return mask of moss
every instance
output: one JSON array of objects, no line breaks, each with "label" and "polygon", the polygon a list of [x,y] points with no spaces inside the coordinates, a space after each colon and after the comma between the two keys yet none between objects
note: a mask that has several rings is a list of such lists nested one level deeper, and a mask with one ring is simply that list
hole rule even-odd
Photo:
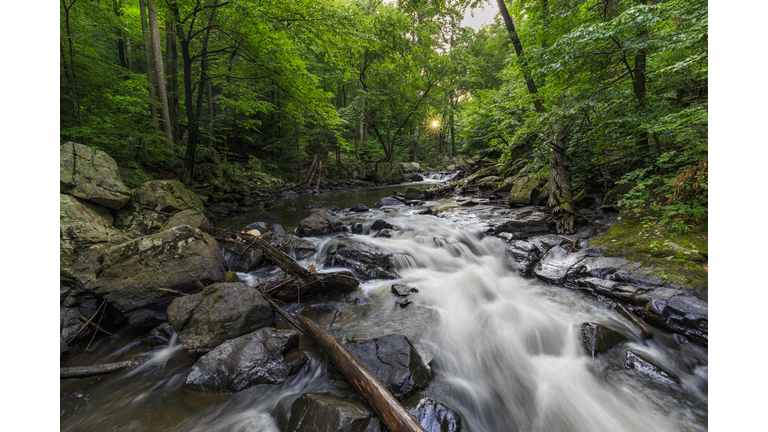
[{"label": "moss", "polygon": [[406,193],[415,193],[419,194],[423,192],[418,188],[414,187],[409,187],[406,189]]},{"label": "moss", "polygon": [[646,268],[653,269],[654,275],[663,281],[678,284],[692,291],[701,298],[706,299],[708,288],[708,272],[702,266],[708,262],[707,224],[703,224],[686,233],[675,233],[668,224],[663,224],[653,213],[647,212],[628,211],[621,214],[619,218],[606,232],[592,240],[592,244],[601,248],[606,256],[614,256],[640,263]]}]

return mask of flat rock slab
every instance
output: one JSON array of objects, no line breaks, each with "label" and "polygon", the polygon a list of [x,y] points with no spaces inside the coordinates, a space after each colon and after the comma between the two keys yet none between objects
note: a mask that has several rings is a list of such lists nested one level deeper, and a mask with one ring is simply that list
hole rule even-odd
[{"label": "flat rock slab", "polygon": [[545,208],[537,206],[530,206],[513,209],[486,205],[479,205],[474,207],[468,208],[463,211],[476,217],[490,226],[486,233],[488,235],[496,235],[503,232],[524,232],[528,233],[537,232],[550,232],[551,229],[547,221],[549,215],[545,212]]},{"label": "flat rock slab", "polygon": [[431,378],[430,367],[424,361],[416,349],[404,335],[388,335],[378,338],[364,341],[352,342],[346,345],[347,349],[397,398],[400,399],[427,386]]},{"label": "flat rock slab", "polygon": [[381,422],[375,415],[369,406],[361,401],[353,399],[343,398],[328,393],[305,393],[296,400],[291,409],[290,419],[285,430],[289,432],[381,432],[382,428]]},{"label": "flat rock slab", "polygon": [[274,323],[274,314],[269,304],[262,294],[255,289],[241,282],[233,283],[217,283],[209,286],[197,294],[176,298],[167,309],[168,318],[185,349],[193,353],[203,353],[208,352],[228,340],[238,337]]},{"label": "flat rock slab", "polygon": [[118,175],[118,167],[114,159],[104,152],[78,143],[66,142],[60,146],[60,191],[114,210],[118,210],[126,204],[131,198],[130,190],[123,184]]},{"label": "flat rock slab", "polygon": [[184,386],[196,390],[236,392],[257,384],[282,384],[288,376],[307,362],[306,354],[301,353],[288,358],[283,357],[289,350],[297,348],[299,343],[299,332],[293,329],[278,329],[269,327],[263,328],[223,343],[199,359],[187,376]]}]

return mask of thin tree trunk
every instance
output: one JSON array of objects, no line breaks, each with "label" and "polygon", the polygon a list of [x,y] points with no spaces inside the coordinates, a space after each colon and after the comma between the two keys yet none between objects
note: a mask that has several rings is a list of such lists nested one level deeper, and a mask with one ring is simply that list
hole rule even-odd
[{"label": "thin tree trunk", "polygon": [[169,80],[168,86],[169,112],[171,122],[172,134],[175,140],[174,144],[179,144],[181,140],[181,134],[179,120],[179,104],[178,73],[176,41],[176,33],[173,21],[170,16],[166,23],[166,51]]},{"label": "thin tree trunk", "polygon": [[163,121],[163,129],[168,141],[169,149],[173,150],[174,146],[167,98],[160,40],[160,36],[157,13],[155,6],[154,0],[147,0],[149,26],[153,52],[153,56],[156,73],[158,96],[161,107],[161,113]]},{"label": "thin tree trunk", "polygon": [[130,37],[129,36],[125,36],[124,41],[126,53],[126,64],[128,71],[132,73],[132,53],[130,41]]},{"label": "thin tree trunk", "polygon": [[68,6],[65,0],[61,0],[65,10],[65,27],[67,36],[69,56],[69,61],[71,82],[72,108],[72,114],[75,124],[79,125],[80,123],[79,100],[75,67],[73,52],[74,52],[70,22],[70,11],[76,2],[78,0],[73,0]]},{"label": "thin tree trunk", "polygon": [[454,92],[455,91],[451,90],[450,109],[450,126],[451,148],[451,155],[456,156],[455,134],[454,123],[454,109],[455,105],[454,100]]},{"label": "thin tree trunk", "polygon": [[153,67],[151,51],[152,50],[151,45],[148,28],[145,0],[139,0],[142,30],[144,42],[144,46],[146,65],[147,77],[149,85],[149,90],[151,117],[154,129],[158,130],[159,128],[155,92],[155,81],[153,75]]},{"label": "thin tree trunk", "polygon": [[214,116],[214,110],[213,97],[212,82],[210,78],[207,81],[208,105],[209,120],[208,137],[208,147],[213,149],[213,138]]},{"label": "thin tree trunk", "polygon": [[[646,82],[646,69],[647,51],[644,49],[639,49],[635,55],[634,68],[634,73],[632,73],[634,94],[638,104],[638,108],[642,115],[645,110]],[[640,131],[638,135],[638,148],[644,151],[649,147],[649,134],[645,131]],[[637,36],[642,40],[648,33],[647,29],[643,28]],[[639,4],[647,5],[647,0],[639,0]]]},{"label": "thin tree trunk", "polygon": [[416,129],[416,138],[414,142],[413,155],[413,162],[418,163],[418,154],[419,134],[419,128],[417,124]]},{"label": "thin tree trunk", "polygon": [[565,142],[567,133],[563,131],[562,125],[558,124],[552,146],[552,150],[550,156],[550,171],[548,185],[549,197],[549,201],[556,224],[556,229],[558,234],[570,234],[574,232],[575,228],[575,217],[572,202],[570,177],[570,173],[565,164],[565,154],[566,146]]}]

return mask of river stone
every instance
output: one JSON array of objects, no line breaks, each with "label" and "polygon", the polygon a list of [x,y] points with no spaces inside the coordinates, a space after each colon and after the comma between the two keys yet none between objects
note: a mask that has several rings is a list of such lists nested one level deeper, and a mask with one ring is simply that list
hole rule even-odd
[{"label": "river stone", "polygon": [[142,339],[143,344],[151,348],[167,345],[174,333],[174,329],[168,322],[164,322],[150,331],[148,335]]},{"label": "river stone", "polygon": [[413,172],[405,174],[404,179],[406,181],[413,182],[417,182],[424,181],[424,178],[419,173]]},{"label": "river stone", "polygon": [[300,204],[300,208],[305,209],[311,209],[322,208],[321,204],[310,200]]},{"label": "river stone", "polygon": [[265,257],[262,249],[254,247],[248,247],[248,244],[229,242],[220,242],[225,260],[229,271],[246,273],[254,271],[260,267],[264,263]]},{"label": "river stone", "polygon": [[311,215],[300,222],[296,230],[297,234],[301,237],[307,237],[323,235],[339,232],[345,232],[349,230],[339,219],[331,215],[325,209],[313,209]]},{"label": "river stone", "polygon": [[382,198],[376,203],[378,207],[393,206],[402,206],[405,204],[399,200],[395,198],[389,197],[385,197],[383,198]]},{"label": "river stone", "polygon": [[380,250],[371,246],[349,239],[345,239],[333,245],[328,249],[325,264],[326,267],[346,267],[351,269],[363,279],[367,280],[374,279],[395,279],[399,277],[395,272],[391,270],[391,254],[387,254]]},{"label": "river stone", "polygon": [[274,323],[274,314],[269,304],[257,290],[241,282],[219,283],[207,286],[201,293],[177,298],[167,307],[168,319],[186,350],[193,353],[202,353],[207,352],[224,342]]},{"label": "river stone", "polygon": [[570,274],[577,272],[577,264],[586,257],[584,250],[574,253],[570,253],[561,247],[557,246],[550,249],[536,265],[533,270],[533,274],[538,278],[550,284],[559,285],[563,284]]},{"label": "river stone", "polygon": [[158,211],[167,213],[191,209],[197,209],[203,211],[204,207],[200,199],[196,194],[185,188],[183,184],[176,180],[154,180],[145,183],[135,190],[130,202],[139,208],[146,206]]},{"label": "river stone", "polygon": [[507,248],[507,252],[514,260],[512,267],[522,275],[529,276],[533,268],[538,262],[541,257],[541,253],[539,249],[535,244],[522,240],[513,240],[509,242],[509,247]]},{"label": "river stone", "polygon": [[403,401],[403,406],[427,432],[457,432],[461,431],[461,419],[459,415],[447,406],[427,396],[418,393],[412,395]]},{"label": "river stone", "polygon": [[[197,229],[182,225],[150,236],[144,236],[110,248],[105,251],[96,279],[90,286],[90,290],[98,296],[103,296],[111,305],[126,315],[130,325],[140,326],[158,323],[146,321],[147,317],[153,315],[160,318],[173,297],[152,288],[162,288],[185,292],[196,288],[196,280],[204,284],[223,279],[226,265],[218,245],[214,239]],[[160,314],[151,314],[142,308],[148,308],[156,311]]]},{"label": "river stone", "polygon": [[246,226],[243,230],[243,231],[247,232],[253,230],[257,230],[260,232],[266,232],[269,228],[268,224],[265,222],[255,222]]},{"label": "river stone", "polygon": [[530,233],[551,231],[547,221],[548,214],[544,212],[544,208],[535,206],[528,206],[520,208],[504,208],[485,205],[480,205],[475,207],[465,209],[464,211],[477,217],[481,220],[488,223],[491,227],[486,231],[486,235],[496,235],[503,232],[521,232]]},{"label": "river stone", "polygon": [[117,165],[112,157],[106,153],[78,143],[67,142],[60,146],[60,191],[97,204],[116,210],[124,206],[131,198],[130,191],[119,178]]},{"label": "river stone", "polygon": [[349,211],[356,212],[365,212],[369,211],[369,208],[366,206],[362,204],[357,204],[349,209],[351,210]]},{"label": "river stone", "polygon": [[174,215],[161,226],[160,230],[166,230],[177,226],[186,225],[196,228],[204,229],[210,227],[211,223],[202,211],[198,209],[188,209],[179,212]]},{"label": "river stone", "polygon": [[269,327],[260,329],[220,344],[197,361],[186,378],[185,387],[196,390],[236,392],[257,384],[282,384],[289,375],[299,369],[308,360],[303,351],[294,356],[283,357],[289,350],[297,348],[299,344],[299,332],[293,329],[278,329]]},{"label": "river stone", "polygon": [[604,353],[619,344],[628,340],[625,336],[606,326],[590,322],[586,322],[581,325],[581,345],[584,351],[589,355],[594,357],[598,354]]},{"label": "river stone", "polygon": [[306,240],[301,239],[291,234],[286,234],[282,236],[275,236],[271,243],[277,249],[289,256],[295,260],[301,260],[313,256],[317,253],[317,249],[314,244]]},{"label": "river stone", "polygon": [[625,368],[636,370],[642,374],[647,376],[657,381],[667,384],[679,384],[680,382],[679,378],[674,374],[667,371],[657,365],[651,360],[642,355],[629,350],[628,350],[626,354]]},{"label": "river stone", "polygon": [[499,177],[491,175],[492,176],[488,176],[481,178],[476,183],[477,187],[484,190],[491,189],[495,189],[499,183],[502,179]]},{"label": "river stone", "polygon": [[299,196],[299,195],[297,192],[293,191],[283,191],[285,192],[281,192],[280,197],[282,199],[295,198]]},{"label": "river stone", "polygon": [[362,223],[355,223],[352,225],[351,232],[354,234],[362,234],[363,232],[363,227]]},{"label": "river stone", "polygon": [[374,221],[369,230],[372,232],[374,231],[378,231],[384,229],[396,229],[394,226],[385,221],[381,219],[378,219]]},{"label": "river stone", "polygon": [[375,415],[368,405],[359,400],[343,398],[325,393],[305,393],[296,400],[291,409],[291,413],[286,432],[381,432],[382,428],[381,422]]},{"label": "river stone", "polygon": [[412,293],[417,293],[418,289],[407,285],[401,284],[393,284],[391,287],[391,291],[398,296],[403,297],[410,295]]},{"label": "river stone", "polygon": [[520,176],[515,181],[511,189],[507,198],[507,202],[511,205],[515,205],[536,204],[541,201],[543,192],[547,183],[546,180],[534,177],[535,176]]},{"label": "river stone", "polygon": [[429,384],[431,377],[430,367],[424,361],[416,349],[404,335],[393,334],[373,339],[348,343],[346,347],[396,398],[401,399],[416,391],[424,388]]}]

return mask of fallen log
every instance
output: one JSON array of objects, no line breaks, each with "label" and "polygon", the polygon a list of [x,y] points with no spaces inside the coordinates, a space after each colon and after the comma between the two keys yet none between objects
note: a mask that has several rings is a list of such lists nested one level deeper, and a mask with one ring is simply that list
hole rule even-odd
[{"label": "fallen log", "polygon": [[652,329],[640,318],[627,308],[619,303],[616,303],[614,309],[630,321],[640,332],[643,339],[648,339],[652,338],[654,333]]},{"label": "fallen log", "polygon": [[330,333],[308,318],[298,315],[295,318],[289,315],[278,306],[267,296],[268,300],[276,310],[282,316],[293,326],[316,343],[347,380],[365,399],[391,432],[427,432],[379,380]]},{"label": "fallen log", "polygon": [[351,272],[347,271],[333,273],[318,273],[303,277],[285,279],[269,285],[264,289],[265,293],[283,301],[288,301],[315,294],[321,294],[331,292],[337,292],[350,291],[358,287],[360,282]]},{"label": "fallen log", "polygon": [[296,275],[304,277],[312,275],[310,271],[300,265],[290,257],[278,250],[273,246],[261,238],[247,233],[222,228],[210,227],[202,230],[218,241],[245,243],[249,247],[255,247],[261,249],[266,257],[276,265],[282,269],[287,274]]},{"label": "fallen log", "polygon": [[435,187],[428,189],[423,192],[423,197],[426,199],[437,198],[449,194],[455,187],[451,184]]},{"label": "fallen log", "polygon": [[132,360],[123,362],[100,364],[100,365],[60,368],[60,379],[75,378],[82,378],[108,374],[120,371],[134,367],[144,362],[146,360]]}]

